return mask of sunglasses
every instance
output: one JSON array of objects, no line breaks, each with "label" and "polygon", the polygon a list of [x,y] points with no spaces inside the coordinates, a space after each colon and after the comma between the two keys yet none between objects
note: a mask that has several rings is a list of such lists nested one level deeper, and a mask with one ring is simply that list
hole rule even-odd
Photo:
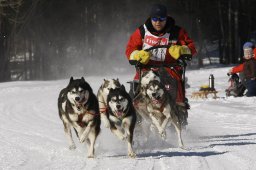
[{"label": "sunglasses", "polygon": [[166,21],[167,18],[165,17],[152,17],[151,20],[155,22],[160,21],[161,22]]}]

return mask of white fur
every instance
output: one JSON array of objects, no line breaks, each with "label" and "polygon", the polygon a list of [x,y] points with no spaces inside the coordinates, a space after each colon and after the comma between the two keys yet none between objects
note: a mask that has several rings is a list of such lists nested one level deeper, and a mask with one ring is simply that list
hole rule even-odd
[{"label": "white fur", "polygon": [[146,87],[146,86],[149,82],[153,80],[157,80],[160,81],[159,75],[158,77],[152,70],[148,71],[141,79],[141,85],[142,87]]},{"label": "white fur", "polygon": [[[113,79],[111,79],[105,80],[104,78],[104,83],[102,84],[102,88],[105,82],[109,81],[107,82],[109,82],[108,86],[102,89],[101,88],[98,90],[98,94],[97,97],[99,102],[99,106],[101,114],[100,113],[101,119],[105,127],[108,128],[110,127],[110,123],[106,115],[105,109],[107,108],[107,96],[109,93],[109,91],[111,88],[114,89],[117,87],[116,84],[115,84]],[[118,80],[119,79],[115,80],[118,81]]]},{"label": "white fur", "polygon": [[117,116],[117,114],[118,110],[117,105],[120,105],[120,110],[124,110],[122,111],[126,110],[128,104],[128,100],[121,96],[118,97],[123,99],[120,103],[116,103],[115,100],[117,100],[116,97],[114,97],[110,100],[109,105],[113,113]]},{"label": "white fur", "polygon": [[[150,87],[146,89],[146,93],[151,99],[155,99],[153,98],[156,97],[163,96],[164,92],[163,88],[162,90],[157,84],[156,86],[152,87],[154,86],[150,86]],[[157,95],[153,96],[154,92],[156,94]]]},{"label": "white fur", "polygon": [[[69,92],[67,94],[68,99],[71,103],[75,105],[79,103],[79,104],[83,104],[87,102],[89,97],[89,91],[81,89],[82,88],[78,88],[78,90],[76,90],[75,88],[73,89]],[[79,97],[80,100],[78,101],[75,100],[76,97]]]},{"label": "white fur", "polygon": [[[125,116],[126,112],[125,114],[124,111],[129,111],[128,104],[129,104],[128,99],[127,99],[120,95],[112,97],[108,104],[110,108],[110,109],[115,116],[111,115],[109,115],[109,118],[111,122],[113,122],[116,129],[112,128],[111,129],[112,133],[116,135],[120,140],[127,140],[128,148],[128,156],[131,157],[135,157],[136,155],[133,150],[132,147],[132,143],[127,139],[129,139],[131,135],[130,132],[130,128],[132,123],[133,117],[131,116]],[[122,112],[121,116],[117,113]],[[120,106],[118,109],[117,106]]]},{"label": "white fur", "polygon": [[83,143],[88,136],[89,132],[91,131],[92,121],[90,121],[86,127],[83,132],[79,137],[80,138],[80,142]]},{"label": "white fur", "polygon": [[66,101],[62,103],[62,108],[65,113],[66,111]]},{"label": "white fur", "polygon": [[[60,106],[63,111],[66,112],[66,106],[69,101],[72,105],[72,109],[75,111],[71,114],[67,113],[62,113],[61,118],[63,121],[65,134],[68,140],[69,148],[70,150],[76,149],[76,147],[72,137],[71,129],[73,126],[77,132],[78,137],[80,142],[82,143],[85,141],[87,142],[88,152],[88,156],[89,158],[94,157],[94,146],[96,138],[94,125],[93,125],[92,121],[94,118],[94,112],[89,110],[88,111],[93,114],[86,113],[87,111],[85,107],[84,109],[84,106],[87,102],[89,98],[89,91],[85,90],[84,90],[81,87],[76,90],[76,87],[69,92],[67,94],[68,101],[63,101]],[[79,117],[83,113],[82,122],[88,122],[87,126],[83,127],[80,126],[77,121],[78,121]],[[66,114],[68,114],[69,119],[66,115]],[[79,110],[78,108],[77,106],[79,106]],[[75,98],[78,97],[77,99]]]},{"label": "white fur", "polygon": [[[169,121],[173,124],[176,130],[178,137],[179,148],[184,146],[183,143],[181,136],[181,126],[177,116],[175,114],[174,109],[173,111],[171,105],[170,101],[167,100],[163,101],[160,100],[159,103],[154,103],[154,108],[152,104],[151,105],[152,100],[156,100],[157,96],[158,97],[162,98],[164,94],[164,90],[160,88],[157,84],[155,84],[149,87],[145,90],[148,97],[147,99],[148,101],[147,107],[146,107],[150,117],[152,121],[153,126],[151,126],[151,130],[154,126],[157,129],[161,137],[164,139],[166,138],[166,127]],[[157,95],[154,96],[152,95],[153,93]],[[163,111],[162,109],[159,109],[163,107]],[[163,102],[165,103],[160,103]],[[163,120],[161,119],[164,118]]]}]

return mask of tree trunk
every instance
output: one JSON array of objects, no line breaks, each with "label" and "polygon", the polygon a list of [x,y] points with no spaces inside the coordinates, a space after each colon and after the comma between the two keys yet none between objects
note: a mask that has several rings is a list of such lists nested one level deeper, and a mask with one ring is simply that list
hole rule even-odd
[{"label": "tree trunk", "polygon": [[221,0],[218,1],[218,6],[219,20],[220,24],[221,36],[222,41],[220,41],[221,50],[219,51],[223,54],[221,54],[222,58],[221,62],[224,63],[226,63],[226,47],[225,49],[226,43],[226,36],[224,26],[223,15],[222,13]]},{"label": "tree trunk", "polygon": [[228,5],[228,64],[231,63],[233,63],[232,57],[233,59],[232,50],[233,52],[232,42],[232,38],[233,40],[232,35],[233,31],[232,26],[233,28],[232,15],[232,5],[231,0],[229,0]]}]

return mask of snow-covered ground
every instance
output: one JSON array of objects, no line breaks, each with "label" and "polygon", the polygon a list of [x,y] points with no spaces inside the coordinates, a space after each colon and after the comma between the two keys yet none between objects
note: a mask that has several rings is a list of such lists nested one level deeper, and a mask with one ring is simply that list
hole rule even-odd
[{"label": "snow-covered ground", "polygon": [[[164,170],[177,169],[192,170],[223,169],[235,170],[239,169],[244,170],[251,170],[256,169],[256,98],[245,98],[247,97],[236,98],[230,97],[226,99],[224,91],[228,85],[226,73],[229,68],[208,69],[188,71],[187,75],[189,78],[188,82],[191,87],[187,89],[187,94],[190,100],[191,108],[189,111],[189,124],[186,131],[182,133],[184,143],[188,150],[183,150],[177,147],[177,140],[176,135],[172,129],[167,133],[168,137],[166,142],[153,133],[146,141],[144,134],[135,134],[134,147],[137,157],[133,159],[127,157],[127,144],[113,136],[104,126],[101,126],[102,130],[96,142],[96,158],[90,159],[86,158],[87,150],[85,144],[80,144],[73,134],[78,149],[70,151],[67,144],[63,129],[63,125],[58,116],[57,107],[57,99],[59,91],[66,86],[69,80],[49,81],[17,82],[0,83],[0,169],[16,169],[20,170],[51,169],[61,169],[112,170],[151,170],[155,169]],[[198,90],[201,85],[208,84],[208,78],[210,74],[214,74],[215,78],[215,86],[218,91],[219,99],[192,99],[189,97],[192,92]],[[122,75],[110,77],[84,77],[91,85],[96,93],[104,78],[117,78],[128,87],[126,82],[132,78],[132,75]]]}]

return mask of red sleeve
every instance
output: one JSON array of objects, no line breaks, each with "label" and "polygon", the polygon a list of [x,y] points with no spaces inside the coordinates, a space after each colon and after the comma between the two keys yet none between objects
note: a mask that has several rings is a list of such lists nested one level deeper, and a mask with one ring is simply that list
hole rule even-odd
[{"label": "red sleeve", "polygon": [[[232,72],[230,73],[238,73],[243,71],[244,67],[244,63],[241,64],[232,68]],[[254,53],[254,59],[256,59],[256,49],[255,47],[253,51]]]},{"label": "red sleeve", "polygon": [[232,72],[230,73],[237,73],[242,72],[244,67],[244,63],[241,64],[232,68]]},{"label": "red sleeve", "polygon": [[254,48],[253,52],[254,50],[254,59],[256,59],[256,48]]},{"label": "red sleeve", "polygon": [[126,55],[128,59],[130,58],[130,54],[134,51],[136,50],[140,50],[142,49],[143,41],[142,43],[142,38],[140,32],[139,28],[138,30],[137,28],[134,33],[131,35],[126,47]]},{"label": "red sleeve", "polygon": [[182,28],[181,28],[179,33],[179,37],[178,38],[182,46],[183,45],[187,45],[191,51],[192,55],[196,54],[197,51],[196,50],[193,40],[189,37],[187,32]]}]

